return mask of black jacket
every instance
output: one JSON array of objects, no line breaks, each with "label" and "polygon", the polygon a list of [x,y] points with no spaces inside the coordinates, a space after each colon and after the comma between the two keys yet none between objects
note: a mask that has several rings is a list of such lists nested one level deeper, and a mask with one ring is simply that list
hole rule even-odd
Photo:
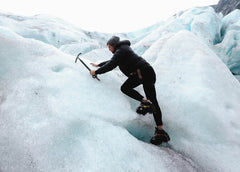
[{"label": "black jacket", "polygon": [[138,69],[141,69],[142,67],[150,65],[146,60],[134,53],[130,46],[131,45],[130,41],[126,40],[122,41],[121,41],[116,45],[114,54],[112,58],[109,61],[103,62],[99,64],[100,68],[94,72],[97,74],[102,74],[112,70],[118,66],[119,66],[120,70],[127,76],[131,76],[129,75],[134,72]]}]

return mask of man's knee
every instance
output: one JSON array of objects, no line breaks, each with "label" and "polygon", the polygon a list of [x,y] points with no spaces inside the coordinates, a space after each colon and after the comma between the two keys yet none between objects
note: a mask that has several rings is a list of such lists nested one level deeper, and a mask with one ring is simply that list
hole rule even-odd
[{"label": "man's knee", "polygon": [[123,84],[120,89],[123,93],[126,93],[128,91],[128,87],[127,87]]}]

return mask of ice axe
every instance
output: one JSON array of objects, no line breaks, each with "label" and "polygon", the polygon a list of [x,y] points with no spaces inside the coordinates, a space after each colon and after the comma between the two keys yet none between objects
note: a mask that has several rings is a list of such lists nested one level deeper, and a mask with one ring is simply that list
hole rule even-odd
[{"label": "ice axe", "polygon": [[[75,62],[76,64],[78,59],[90,72],[92,70],[78,57],[83,53],[80,52],[77,56],[75,60]],[[98,75],[92,75],[92,77],[98,80],[99,81],[101,80],[96,76]]]}]

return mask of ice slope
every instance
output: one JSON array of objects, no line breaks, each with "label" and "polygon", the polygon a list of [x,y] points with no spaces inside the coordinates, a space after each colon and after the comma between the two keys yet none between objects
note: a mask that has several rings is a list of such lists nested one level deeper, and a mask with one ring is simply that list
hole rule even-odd
[{"label": "ice slope", "polygon": [[[194,163],[189,159],[178,153],[166,148],[160,148],[138,140],[129,133],[125,127],[129,120],[134,120],[141,121],[131,108],[129,100],[120,93],[118,87],[120,83],[118,77],[114,73],[107,76],[100,82],[91,78],[86,70],[79,64],[74,64],[74,57],[62,53],[58,49],[35,40],[24,38],[11,39],[1,35],[0,40],[1,73],[0,76],[1,94],[0,151],[0,171],[11,171],[80,171],[158,171],[159,168],[165,171],[192,171],[196,170]],[[146,122],[149,128],[153,129],[152,125]]]},{"label": "ice slope", "polygon": [[[29,18],[2,13],[0,23],[0,146],[0,171],[73,171],[239,171],[240,147],[240,115],[240,85],[224,63],[225,54],[221,50],[228,46],[233,40],[227,41],[229,28],[237,13],[223,17],[215,13],[212,8],[194,8],[180,13],[166,21],[133,33],[118,34],[122,39],[130,38],[133,43],[132,47],[152,64],[157,74],[157,81],[156,85],[158,99],[163,112],[163,119],[165,126],[171,138],[171,148],[157,147],[147,143],[154,131],[154,122],[151,115],[143,116],[137,116],[135,109],[138,103],[123,95],[118,88],[126,78],[117,70],[100,76],[100,82],[91,78],[87,70],[80,64],[74,64],[75,56],[79,51],[84,51],[83,59],[88,63],[110,59],[111,55],[104,45],[109,35],[102,33],[90,33],[65,24],[61,21],[46,17],[36,17]],[[38,30],[44,25],[44,33]],[[61,46],[56,44],[61,37]],[[52,32],[59,38],[54,40]],[[236,35],[239,30],[234,26]],[[234,53],[238,49],[232,49]],[[142,92],[141,86],[138,90]]]},{"label": "ice slope", "polygon": [[[187,31],[181,31],[168,39],[158,56],[157,60],[153,63],[158,75],[158,80],[157,87],[159,91],[159,100],[162,106],[165,121],[172,136],[172,142],[175,149],[189,156],[196,162],[203,165],[203,171],[234,171],[240,168],[238,161],[240,151],[239,147],[240,143],[239,139],[240,135],[239,129],[240,119],[239,115],[240,109],[240,87],[239,83],[233,76],[229,70],[215,54],[193,34]],[[179,44],[182,40],[185,44]]]}]

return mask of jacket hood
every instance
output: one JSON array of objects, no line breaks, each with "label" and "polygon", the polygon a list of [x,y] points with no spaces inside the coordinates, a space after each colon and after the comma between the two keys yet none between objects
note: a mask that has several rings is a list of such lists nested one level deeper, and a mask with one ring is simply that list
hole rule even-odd
[{"label": "jacket hood", "polygon": [[122,40],[124,41],[119,41],[116,46],[115,48],[118,48],[122,46],[122,45],[126,45],[130,46],[131,44],[129,40]]}]

